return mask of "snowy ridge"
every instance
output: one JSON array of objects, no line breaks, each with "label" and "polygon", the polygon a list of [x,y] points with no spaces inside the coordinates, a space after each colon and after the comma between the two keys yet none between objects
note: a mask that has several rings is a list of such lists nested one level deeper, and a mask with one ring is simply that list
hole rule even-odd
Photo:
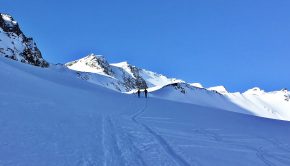
[{"label": "snowy ridge", "polygon": [[79,77],[88,81],[95,84],[101,85],[116,91],[125,92],[134,91],[139,88],[142,89],[147,88],[162,87],[168,84],[178,82],[183,82],[180,80],[172,78],[168,78],[160,74],[155,73],[144,69],[141,69],[135,66],[131,65],[127,62],[123,62],[110,64],[107,61],[103,56],[92,54],[75,61],[71,62],[65,64],[69,69],[77,71]]},{"label": "snowy ridge", "polygon": [[174,84],[168,85],[152,93],[154,97],[166,99],[179,102],[188,103],[222,109],[235,112],[253,115],[263,117],[275,119],[284,120],[290,121],[290,102],[289,98],[290,94],[289,90],[283,89],[280,91],[266,92],[256,87],[249,90],[243,93],[238,92],[232,93],[228,92],[225,87],[221,86],[213,87],[205,89],[206,88],[201,88],[184,83],[182,84]]},{"label": "snowy ridge", "polygon": [[167,99],[169,100],[192,104],[221,109],[241,113],[253,115],[256,115],[242,108],[228,100],[225,96],[216,91],[211,91],[204,88],[201,88],[193,86],[189,84],[183,83],[174,83],[176,84],[171,84],[164,87],[154,92],[152,92],[153,97]]}]

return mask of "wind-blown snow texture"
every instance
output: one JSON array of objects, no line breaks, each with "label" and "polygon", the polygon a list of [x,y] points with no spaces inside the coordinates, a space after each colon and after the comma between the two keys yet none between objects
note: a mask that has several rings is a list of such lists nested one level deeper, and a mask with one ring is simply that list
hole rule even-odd
[{"label": "wind-blown snow texture", "polygon": [[127,165],[206,165],[238,165],[247,165],[286,166],[290,164],[290,122],[267,119],[235,113],[218,109],[151,98],[147,99],[139,99],[135,96],[115,92],[73,77],[74,73],[68,71],[62,67],[40,68],[19,63],[0,57],[0,77],[6,79],[1,79],[0,104],[0,165],[9,166],[46,166],[50,165],[59,166],[79,166],[108,165],[112,166]]}]

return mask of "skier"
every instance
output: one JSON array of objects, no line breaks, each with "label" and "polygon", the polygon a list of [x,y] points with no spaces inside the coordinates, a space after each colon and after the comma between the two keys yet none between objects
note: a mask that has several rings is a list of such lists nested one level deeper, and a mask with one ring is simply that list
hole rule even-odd
[{"label": "skier", "polygon": [[140,98],[140,92],[141,94],[140,89],[138,89],[137,94],[138,94],[138,98]]},{"label": "skier", "polygon": [[145,88],[144,92],[145,94],[145,98],[147,98],[147,94],[148,92],[146,88]]}]

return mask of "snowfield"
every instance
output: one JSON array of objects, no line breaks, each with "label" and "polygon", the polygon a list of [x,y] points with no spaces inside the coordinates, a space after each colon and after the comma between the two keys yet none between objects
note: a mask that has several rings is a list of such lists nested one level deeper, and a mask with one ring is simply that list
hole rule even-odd
[{"label": "snowfield", "polygon": [[226,111],[222,109],[214,108],[192,104],[182,103],[154,98],[143,98],[139,99],[134,95],[122,94],[77,78],[74,72],[68,72],[64,67],[39,68],[0,57],[0,140],[0,166],[7,166],[110,166],[119,166],[123,165],[138,166],[146,165],[179,166],[223,166],[228,165],[243,166],[247,165],[264,166],[288,166],[290,162],[290,122],[263,118]]}]

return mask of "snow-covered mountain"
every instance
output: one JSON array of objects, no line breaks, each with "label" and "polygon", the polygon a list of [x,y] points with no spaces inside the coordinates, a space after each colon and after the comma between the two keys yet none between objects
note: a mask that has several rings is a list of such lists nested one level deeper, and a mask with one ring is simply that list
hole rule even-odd
[{"label": "snow-covered mountain", "polygon": [[290,120],[290,103],[289,99],[290,93],[285,89],[281,91],[271,92],[264,92],[258,88],[254,88],[243,93],[229,93],[224,86],[220,86],[205,88],[199,83],[193,83],[189,84],[184,82],[184,81],[172,78],[167,78],[166,76],[142,69],[124,62],[110,64],[103,56],[92,54],[78,60],[64,64],[65,66],[74,71],[76,71],[76,76],[89,82],[100,85],[107,88],[121,92],[134,93],[138,88],[142,89],[147,88],[151,93],[153,97],[165,99],[215,108],[241,113],[264,117],[283,120]]},{"label": "snow-covered mountain", "polygon": [[156,91],[152,92],[152,96],[159,98],[167,99],[169,100],[206,106],[216,108],[232,111],[242,113],[258,116],[270,118],[290,121],[290,93],[287,89],[283,89],[279,91],[266,92],[257,87],[249,90],[243,93],[238,92],[232,93],[228,92],[224,86],[219,86],[208,88],[199,88],[203,86],[199,84],[193,84],[180,83],[176,84],[171,84],[164,87]]},{"label": "snow-covered mountain", "polygon": [[128,62],[124,62],[109,64],[103,56],[92,54],[75,61],[71,62],[65,64],[69,69],[77,71],[78,77],[93,83],[104,86],[113,90],[124,92],[134,91],[134,90],[138,89],[162,87],[172,83],[182,82],[184,81],[172,78],[168,78],[162,75],[143,69],[137,67],[129,64]]},{"label": "snow-covered mountain", "polygon": [[290,92],[286,89],[278,90],[280,91],[266,92],[257,87],[242,93],[238,92],[234,93],[229,92],[222,94],[227,98],[233,103],[245,109],[250,111],[256,115],[259,116],[278,119],[290,121],[290,102],[289,100],[290,96]]},{"label": "snow-covered mountain", "polygon": [[42,58],[42,55],[36,44],[32,38],[28,37],[26,37],[19,27],[18,23],[14,20],[12,16],[5,14],[0,13],[0,56],[2,56],[10,58],[14,60],[20,61],[24,63],[35,65],[35,66],[48,67],[49,64]]}]

